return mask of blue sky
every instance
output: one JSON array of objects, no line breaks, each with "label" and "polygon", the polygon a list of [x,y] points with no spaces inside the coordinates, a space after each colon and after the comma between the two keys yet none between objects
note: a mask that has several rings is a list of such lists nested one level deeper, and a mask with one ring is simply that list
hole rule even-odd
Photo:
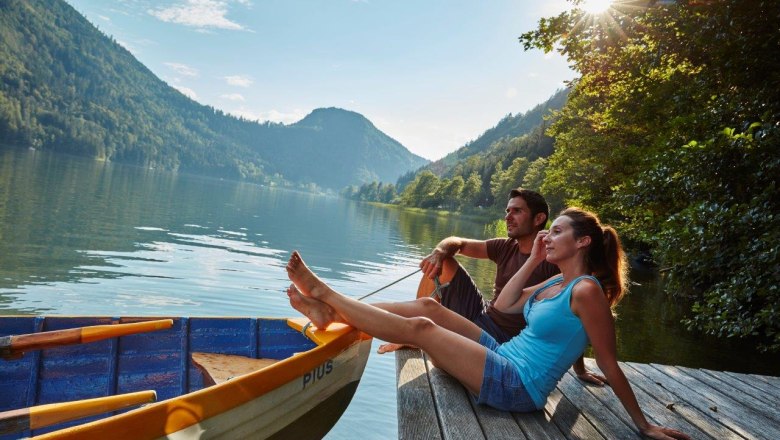
[{"label": "blue sky", "polygon": [[249,119],[293,123],[318,107],[338,107],[362,113],[383,131],[417,154],[435,160],[473,140],[508,114],[522,113],[548,98],[568,80],[575,77],[562,56],[535,51],[524,52],[516,37],[534,28],[540,17],[555,15],[570,5],[563,0],[540,1],[526,0],[454,1],[426,0],[305,1],[299,0],[66,0],[104,32],[113,37],[160,78],[197,101]]}]

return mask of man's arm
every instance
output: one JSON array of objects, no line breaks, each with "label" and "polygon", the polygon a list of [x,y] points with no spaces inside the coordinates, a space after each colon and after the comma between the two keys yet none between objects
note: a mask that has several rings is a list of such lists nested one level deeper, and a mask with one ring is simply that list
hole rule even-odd
[{"label": "man's arm", "polygon": [[443,261],[448,258],[451,258],[458,254],[473,258],[488,259],[487,245],[486,241],[468,239],[454,236],[443,239],[432,251],[432,252],[421,261],[420,266],[425,276],[431,279],[441,274]]}]

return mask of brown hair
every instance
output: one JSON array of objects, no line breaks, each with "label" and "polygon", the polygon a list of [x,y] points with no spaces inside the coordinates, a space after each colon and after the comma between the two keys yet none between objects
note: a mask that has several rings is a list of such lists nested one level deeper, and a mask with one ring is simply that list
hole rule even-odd
[{"label": "brown hair", "polygon": [[571,219],[570,223],[576,238],[587,236],[592,237],[586,257],[586,262],[590,271],[601,283],[610,307],[614,307],[622,298],[627,290],[628,282],[627,272],[628,268],[626,256],[617,233],[614,228],[602,225],[594,213],[578,208],[567,208],[559,214]]},{"label": "brown hair", "polygon": [[545,225],[549,218],[549,207],[543,196],[537,192],[532,190],[521,188],[511,189],[509,196],[510,199],[517,197],[522,198],[526,203],[534,218],[538,213],[544,213],[546,219],[535,229],[539,230],[544,229]]}]

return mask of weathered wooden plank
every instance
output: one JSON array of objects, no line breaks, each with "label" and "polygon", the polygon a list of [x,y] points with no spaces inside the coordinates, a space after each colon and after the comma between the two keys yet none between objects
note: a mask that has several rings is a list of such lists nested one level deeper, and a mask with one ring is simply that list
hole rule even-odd
[{"label": "weathered wooden plank", "polygon": [[561,440],[566,438],[558,429],[555,424],[551,422],[545,412],[540,410],[526,413],[512,413],[517,422],[527,437],[532,439],[553,440]]},{"label": "weathered wooden plank", "polygon": [[[652,423],[679,430],[687,434],[693,438],[708,438],[709,436],[687,421],[685,418],[671,410],[638,385],[631,384],[633,390],[638,402],[646,417]],[[588,389],[606,406],[612,408],[618,417],[625,423],[630,426],[634,425],[632,420],[613,391],[609,386],[599,387],[591,385]],[[594,361],[586,364],[592,371],[600,372]],[[626,370],[625,366],[621,365],[621,369]]]},{"label": "weathered wooden plank", "polygon": [[484,435],[469,400],[468,393],[462,385],[455,379],[443,370],[435,367],[426,355],[426,363],[435,405],[440,422],[441,433],[445,440],[466,439],[485,439]]},{"label": "weathered wooden plank", "polygon": [[485,405],[478,404],[473,396],[469,395],[472,407],[484,434],[487,439],[529,439],[523,432],[511,413],[504,411],[500,411]]},{"label": "weathered wooden plank", "polygon": [[780,407],[780,389],[772,386],[767,383],[756,378],[752,375],[729,372],[714,371],[710,370],[704,370],[708,373],[720,378],[728,378],[735,382],[745,384],[756,390],[752,395],[756,396],[764,401],[773,405],[777,408]]},{"label": "weathered wooden plank", "polygon": [[[780,413],[777,412],[776,408],[751,394],[745,392],[736,385],[739,385],[738,381],[723,381],[701,370],[683,367],[676,367],[681,371],[693,377],[725,395],[732,400],[741,405],[745,406],[747,411],[753,411],[761,414],[777,423],[780,423]],[[746,385],[743,388],[753,388]]]},{"label": "weathered wooden plank", "polygon": [[780,377],[762,375],[752,374],[750,375],[753,376],[758,379],[767,383],[779,389],[780,389]]},{"label": "weathered wooden plank", "polygon": [[577,407],[556,388],[548,397],[545,407],[545,412],[549,415],[549,419],[556,425],[566,439],[572,440],[577,439],[600,439],[604,438],[582,414]]},{"label": "weathered wooden plank", "polygon": [[[719,439],[732,439],[736,440],[744,438],[721,423],[713,418],[707,413],[703,412],[691,405],[684,399],[674,394],[652,378],[645,375],[635,367],[642,365],[636,364],[621,363],[621,368],[633,387],[642,389],[660,402],[664,407],[668,408],[683,417],[690,423],[711,437]],[[648,366],[645,366],[655,373],[658,371]]]},{"label": "weathered wooden plank", "polygon": [[780,389],[780,384],[776,384],[772,379],[776,379],[769,376],[758,375],[754,374],[748,374],[748,376],[755,381],[763,384],[767,387],[774,390],[774,393],[777,393]]},{"label": "weathered wooden plank", "polygon": [[611,411],[603,406],[601,402],[587,389],[591,386],[582,383],[567,373],[558,383],[558,387],[565,396],[578,407],[579,407],[583,414],[604,437],[609,438],[637,438],[639,434],[634,430],[633,425],[630,427],[622,421]]},{"label": "weathered wooden plank", "polygon": [[743,407],[715,390],[702,384],[695,379],[684,374],[678,369],[661,365],[652,364],[650,365],[660,373],[652,379],[662,383],[663,386],[684,398],[691,404],[703,411],[707,411],[710,415],[741,435],[750,438],[760,438],[775,439],[780,438],[780,428],[771,425],[772,422],[761,415],[748,411]]},{"label": "weathered wooden plank", "polygon": [[419,349],[404,349],[395,352],[396,360],[397,387],[398,433],[399,439],[442,439],[441,431],[433,399],[425,362]]}]

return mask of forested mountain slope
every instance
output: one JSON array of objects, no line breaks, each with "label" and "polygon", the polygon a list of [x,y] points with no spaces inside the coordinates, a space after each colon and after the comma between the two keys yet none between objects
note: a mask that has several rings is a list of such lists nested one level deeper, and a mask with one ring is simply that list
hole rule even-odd
[{"label": "forested mountain slope", "polygon": [[[381,132],[360,115],[337,109],[318,110],[296,125],[261,124],[235,118],[211,107],[198,104],[163,82],[114,40],[105,36],[69,5],[62,0],[43,0],[35,1],[7,0],[0,3],[0,143],[6,146],[29,147],[139,165],[265,182],[314,183],[322,187],[339,188],[347,184],[358,184],[377,178],[392,179],[427,162]],[[316,116],[320,122],[317,126],[303,122]],[[347,120],[361,121],[352,124],[342,123]]]}]

